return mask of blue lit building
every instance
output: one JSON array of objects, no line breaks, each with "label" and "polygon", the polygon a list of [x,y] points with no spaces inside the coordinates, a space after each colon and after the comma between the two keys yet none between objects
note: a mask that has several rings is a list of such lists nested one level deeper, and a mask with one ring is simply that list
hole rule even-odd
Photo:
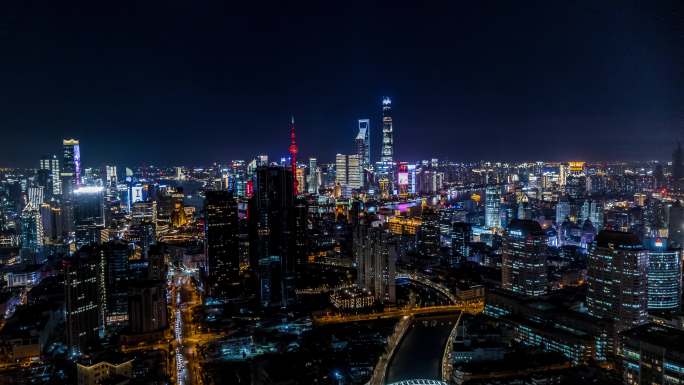
[{"label": "blue lit building", "polygon": [[649,311],[669,310],[679,310],[681,305],[682,285],[682,270],[681,249],[670,248],[666,239],[658,238],[647,241],[648,253],[648,307]]},{"label": "blue lit building", "polygon": [[485,196],[485,227],[490,228],[497,228],[501,227],[500,210],[500,197],[499,188],[496,186],[487,186]]}]

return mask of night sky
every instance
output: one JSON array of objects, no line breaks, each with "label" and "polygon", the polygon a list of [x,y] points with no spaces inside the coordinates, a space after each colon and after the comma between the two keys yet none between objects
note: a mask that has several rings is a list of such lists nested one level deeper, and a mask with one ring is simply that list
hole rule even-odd
[{"label": "night sky", "polygon": [[0,4],[0,166],[36,166],[41,155],[59,152],[62,137],[79,137],[84,165],[197,165],[233,159],[248,159],[263,151],[277,158],[287,153],[289,114],[296,118],[301,158],[313,156],[330,162],[336,153],[352,153],[357,118],[371,117],[374,145],[380,142],[381,97],[393,97],[396,159],[411,161],[434,157],[456,160],[562,160],[667,159],[676,140],[684,137],[684,5],[678,1],[590,1],[568,2],[424,1],[418,6],[398,1],[355,3],[322,1],[318,4],[253,2],[255,8],[237,8],[230,2],[183,1],[129,3],[120,1],[101,2],[70,8],[62,2],[13,1]]}]

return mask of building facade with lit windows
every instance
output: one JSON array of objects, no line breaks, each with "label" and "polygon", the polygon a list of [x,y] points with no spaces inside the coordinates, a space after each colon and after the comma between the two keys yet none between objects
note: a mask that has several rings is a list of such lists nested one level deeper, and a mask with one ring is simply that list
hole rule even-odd
[{"label": "building facade with lit windows", "polygon": [[498,186],[487,186],[485,193],[485,227],[490,228],[497,228],[501,227],[500,208],[501,200]]},{"label": "building facade with lit windows", "polygon": [[608,230],[603,230],[598,235],[591,246],[588,259],[586,303],[590,314],[595,317],[614,320],[617,332],[641,325],[647,321],[648,297],[647,283],[648,261],[648,254],[635,234]]},{"label": "building facade with lit windows", "polygon": [[353,248],[358,270],[357,274],[359,287],[366,289],[381,303],[396,303],[396,262],[399,254],[397,242],[393,235],[383,226],[382,222],[373,218],[363,218],[353,231]]},{"label": "building facade with lit windows", "polygon": [[336,183],[344,188],[355,189],[359,189],[363,187],[363,172],[360,155],[350,155],[336,154]]},{"label": "building facade with lit windows", "polygon": [[668,247],[667,239],[659,238],[648,240],[648,307],[649,311],[671,310],[676,311],[681,308],[682,286],[682,268],[681,249]]},{"label": "building facade with lit windows", "polygon": [[68,197],[74,188],[80,184],[81,167],[80,148],[80,144],[79,140],[73,139],[63,139],[62,167],[60,175],[61,179],[61,187],[62,193],[66,193]]},{"label": "building facade with lit windows", "polygon": [[547,282],[546,259],[547,255],[546,242],[546,236],[538,222],[531,220],[520,220],[514,219],[510,224],[504,237],[502,259],[502,288],[529,296],[540,296],[545,294],[547,289]]},{"label": "building facade with lit windows", "polygon": [[383,97],[382,106],[382,125],[383,127],[382,132],[383,136],[382,145],[381,162],[388,163],[393,163],[394,159],[393,134],[392,105],[392,100],[388,97]]},{"label": "building facade with lit windows", "polygon": [[624,383],[630,385],[642,385],[661,384],[672,385],[684,383],[684,331],[650,323],[635,328],[622,333],[620,341],[620,352],[622,357],[623,377]]},{"label": "building facade with lit windows", "polygon": [[104,270],[101,264],[101,260],[95,255],[89,255],[88,251],[81,250],[75,256],[64,261],[65,312],[65,331],[67,347],[71,353],[76,355],[88,351],[97,343],[100,332],[104,323],[104,310],[102,305],[104,301]]},{"label": "building facade with lit windows", "polygon": [[212,299],[222,301],[237,295],[239,283],[239,242],[238,205],[231,191],[206,191],[204,213],[205,219],[205,253],[207,261],[206,273],[208,294]]},{"label": "building facade with lit windows", "polygon": [[496,289],[489,289],[487,293],[484,314],[502,321],[512,330],[512,336],[515,341],[523,345],[539,347],[546,351],[551,351],[561,353],[575,364],[580,364],[590,362],[604,362],[612,352],[612,324],[605,320],[597,320],[587,314],[568,308],[566,301],[567,293],[561,291],[542,298],[526,296],[506,290]]},{"label": "building facade with lit windows", "polygon": [[355,141],[357,151],[357,155],[360,157],[362,165],[367,168],[371,164],[370,149],[370,119],[358,119],[358,132]]}]

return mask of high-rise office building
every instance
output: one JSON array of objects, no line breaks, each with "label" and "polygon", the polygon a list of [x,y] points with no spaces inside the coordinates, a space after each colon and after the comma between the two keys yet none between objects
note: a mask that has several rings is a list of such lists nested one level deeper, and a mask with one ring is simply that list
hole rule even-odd
[{"label": "high-rise office building", "polygon": [[684,247],[684,208],[680,201],[676,201],[669,209],[668,222],[668,236],[671,246],[680,248]]},{"label": "high-rise office building", "polygon": [[648,256],[648,309],[657,311],[662,310],[671,310],[675,311],[679,310],[681,306],[682,288],[682,270],[681,249],[677,249],[668,247],[667,239],[660,238],[652,239],[647,242]]},{"label": "high-rise office building", "polygon": [[500,206],[501,200],[498,186],[487,186],[485,194],[485,227],[490,228],[497,228],[501,227]]},{"label": "high-rise office building", "polygon": [[27,204],[32,206],[35,208],[39,208],[44,201],[44,186],[33,186],[28,188],[28,200]]},{"label": "high-rise office building", "polygon": [[318,171],[317,160],[316,158],[309,158],[308,182],[308,189],[309,193],[314,194],[318,193],[320,185],[319,175]]},{"label": "high-rise office building", "polygon": [[423,210],[421,217],[421,223],[417,233],[417,249],[421,256],[434,260],[436,258],[440,256],[440,232],[439,213],[434,209],[426,206]]},{"label": "high-rise office building", "polygon": [[443,184],[443,173],[430,169],[421,169],[416,175],[416,188],[418,193],[427,195],[436,193],[442,188]]},{"label": "high-rise office building", "polygon": [[451,240],[452,266],[457,265],[466,261],[470,254],[470,244],[472,236],[472,228],[469,223],[461,222],[453,222],[451,226]]},{"label": "high-rise office building", "polygon": [[296,254],[295,225],[294,214],[295,202],[293,176],[289,168],[277,166],[257,167],[253,195],[249,202],[249,231],[250,265],[257,271],[258,279],[258,295],[262,306],[288,306],[294,301]]},{"label": "high-rise office building", "polygon": [[589,214],[588,218],[592,223],[595,229],[599,231],[603,229],[604,221],[603,205],[600,201],[592,200],[589,206]]},{"label": "high-rise office building", "polygon": [[566,196],[560,198],[557,204],[556,209],[556,225],[560,226],[563,221],[571,215],[571,206]]},{"label": "high-rise office building", "polygon": [[515,292],[530,296],[540,296],[545,294],[547,289],[546,253],[546,239],[545,234],[538,222],[531,220],[521,220],[513,219],[509,225],[503,241],[502,264],[502,287]]},{"label": "high-rise office building", "polygon": [[111,188],[112,187],[116,187],[118,182],[117,171],[117,167],[115,166],[110,166],[108,164],[105,168],[106,186]]},{"label": "high-rise office building", "polygon": [[44,244],[44,236],[43,223],[41,219],[41,215],[38,207],[31,205],[27,205],[21,213],[21,246],[23,251],[32,255],[40,252]]},{"label": "high-rise office building", "polygon": [[358,119],[358,132],[355,141],[357,152],[357,154],[361,160],[362,166],[367,167],[371,164],[370,151],[370,119]]},{"label": "high-rise office building", "polygon": [[383,116],[382,121],[383,126],[382,130],[383,136],[382,145],[381,162],[388,163],[393,163],[394,159],[393,134],[393,126],[391,100],[389,97],[384,97],[382,103]]},{"label": "high-rise office building", "polygon": [[363,169],[359,155],[350,155],[336,154],[336,183],[340,184],[344,188],[346,187],[350,189],[358,189],[363,187]]},{"label": "high-rise office building", "polygon": [[72,199],[69,206],[73,209],[73,223],[69,224],[74,228],[77,246],[96,243],[99,243],[100,238],[100,234],[105,225],[104,204],[104,188],[97,186],[85,186],[74,189],[71,195]]},{"label": "high-rise office building", "polygon": [[168,327],[166,293],[164,289],[164,281],[152,280],[143,280],[130,283],[128,291],[129,325],[130,332],[136,334],[149,333],[161,331]]},{"label": "high-rise office building", "polygon": [[80,185],[81,171],[80,144],[78,140],[74,139],[63,139],[63,151],[61,177],[61,185],[63,191],[70,195],[77,186]]},{"label": "high-rise office building", "polygon": [[205,251],[207,262],[207,269],[206,273],[208,293],[214,300],[221,301],[236,297],[239,293],[240,278],[239,273],[240,254],[239,249],[239,230],[237,202],[230,191],[206,191],[204,212],[205,218]]},{"label": "high-rise office building", "polygon": [[359,286],[370,291],[379,303],[396,303],[396,289],[395,285],[396,271],[396,261],[398,257],[398,245],[393,235],[383,227],[382,223],[374,218],[360,218],[353,231],[353,248],[358,271],[357,275]]},{"label": "high-rise office building", "polygon": [[[59,160],[55,154],[51,157],[45,157],[41,158],[40,163],[40,169],[46,172],[47,176],[49,176],[50,187],[52,195],[61,195],[61,181],[60,172],[61,174],[60,164]],[[44,187],[49,188],[46,184]]]},{"label": "high-rise office building", "polygon": [[36,185],[42,187],[44,191],[45,197],[48,198],[52,196],[52,192],[53,188],[52,183],[52,173],[50,169],[50,159],[43,156],[40,160],[40,165],[37,171],[36,176]]},{"label": "high-rise office building", "polygon": [[99,334],[102,329],[102,316],[101,312],[102,294],[101,287],[102,279],[100,266],[101,262],[100,258],[81,250],[75,256],[64,261],[64,270],[66,339],[67,347],[73,355],[88,351],[97,342]]},{"label": "high-rise office building", "polygon": [[129,270],[129,247],[127,243],[123,241],[112,241],[102,245],[101,250],[102,265],[104,266],[104,317],[106,325],[120,324],[128,320],[128,292]]},{"label": "high-rise office building", "polygon": [[591,246],[588,261],[587,278],[588,286],[586,300],[589,313],[595,317],[609,319],[615,322],[616,331],[622,331],[647,322],[648,289],[647,289],[648,255],[637,236],[631,233],[608,230],[601,230]]}]

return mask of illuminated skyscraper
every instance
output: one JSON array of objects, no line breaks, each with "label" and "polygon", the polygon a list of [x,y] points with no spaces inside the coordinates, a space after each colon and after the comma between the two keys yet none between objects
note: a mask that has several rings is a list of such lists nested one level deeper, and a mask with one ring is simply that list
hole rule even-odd
[{"label": "illuminated skyscraper", "polygon": [[118,182],[117,174],[117,170],[116,166],[105,166],[106,178],[106,186],[109,187],[116,187],[116,186]]},{"label": "illuminated skyscraper", "polygon": [[464,262],[465,262],[470,255],[470,243],[472,235],[472,228],[469,223],[461,222],[453,222],[451,225],[451,252],[452,260],[450,264],[451,266],[455,266]]},{"label": "illuminated skyscraper", "polygon": [[510,224],[503,241],[502,266],[502,287],[515,292],[530,296],[540,296],[546,294],[547,284],[546,259],[546,239],[545,234],[538,222],[531,220],[521,220],[513,219]]},{"label": "illuminated skyscraper", "polygon": [[598,231],[603,230],[604,220],[603,204],[600,202],[593,199],[590,205],[589,215],[589,219],[592,223],[595,229]]},{"label": "illuminated skyscraper", "polygon": [[308,189],[309,193],[314,194],[318,193],[319,187],[320,187],[318,170],[317,163],[317,158],[309,158],[308,182]]},{"label": "illuminated skyscraper", "polygon": [[250,265],[257,271],[258,281],[258,295],[262,306],[273,306],[286,307],[294,301],[296,255],[295,224],[295,201],[293,175],[289,168],[277,166],[257,167],[253,195],[249,202],[249,231]]},{"label": "illuminated skyscraper", "polygon": [[63,139],[63,155],[61,175],[63,192],[70,194],[76,186],[80,185],[81,170],[80,149],[79,141],[75,139]]},{"label": "illuminated skyscraper", "polygon": [[97,243],[100,239],[99,234],[105,224],[104,207],[104,188],[96,186],[84,186],[74,190],[72,195],[73,199],[72,203],[73,211],[73,222],[76,238],[77,245],[81,246],[87,244]]},{"label": "illuminated skyscraper", "polygon": [[44,190],[43,186],[28,187],[28,204],[33,206],[35,208],[39,208],[44,201]]},{"label": "illuminated skyscraper", "polygon": [[353,248],[358,270],[357,276],[359,286],[370,291],[377,300],[382,303],[392,303],[396,301],[396,289],[395,285],[396,269],[396,261],[398,257],[398,245],[390,232],[385,229],[380,221],[373,218],[363,218],[354,226],[353,235]]},{"label": "illuminated skyscraper", "polygon": [[[44,170],[49,178],[51,191],[52,195],[60,195],[61,193],[60,165],[59,160],[55,154],[51,158],[45,157],[40,160],[40,170]],[[44,187],[48,187],[46,184]]]},{"label": "illuminated skyscraper", "polygon": [[102,297],[103,277],[100,258],[81,250],[75,256],[64,261],[64,270],[66,341],[69,351],[76,354],[90,350],[96,343],[103,324],[102,311]]},{"label": "illuminated skyscraper", "polygon": [[681,249],[669,248],[666,239],[658,238],[648,241],[648,306],[649,310],[679,310],[681,305],[682,285],[682,270]]},{"label": "illuminated skyscraper", "polygon": [[112,325],[124,323],[128,318],[128,291],[129,269],[129,247],[127,243],[120,240],[103,243],[101,250],[102,266],[104,266],[104,313],[105,325]]},{"label": "illuminated skyscraper", "polygon": [[44,244],[43,225],[39,208],[40,207],[29,204],[24,209],[21,214],[21,248],[31,254],[39,253]]},{"label": "illuminated skyscraper", "polygon": [[487,186],[485,196],[485,227],[490,228],[497,228],[501,227],[500,210],[500,202],[501,200],[498,186]]},{"label": "illuminated skyscraper", "polygon": [[588,261],[587,278],[588,286],[586,300],[589,313],[596,317],[614,320],[618,332],[640,325],[647,321],[648,292],[647,287],[648,255],[637,236],[631,233],[603,230],[597,236],[590,249]]},{"label": "illuminated skyscraper", "polygon": [[559,227],[564,220],[570,216],[571,212],[571,208],[568,200],[565,196],[560,198],[557,204],[556,209],[556,223]]},{"label": "illuminated skyscraper", "polygon": [[391,110],[391,99],[388,97],[384,97],[382,102],[383,114],[383,138],[382,145],[381,162],[388,163],[392,163],[394,159],[393,144],[393,124]]},{"label": "illuminated skyscraper", "polygon": [[429,207],[425,207],[422,212],[421,219],[421,224],[418,231],[417,238],[417,249],[421,256],[434,260],[440,256],[440,237],[439,214],[435,209]]},{"label": "illuminated skyscraper", "polygon": [[226,191],[206,191],[204,212],[205,216],[205,252],[207,260],[207,281],[208,293],[213,299],[221,301],[237,296],[239,284],[239,264],[240,260],[238,211],[237,202],[234,198],[232,192]]},{"label": "illuminated skyscraper", "polygon": [[360,157],[363,167],[367,167],[371,164],[370,151],[370,119],[358,119],[358,133],[355,139],[356,144],[357,154]]},{"label": "illuminated skyscraper", "polygon": [[347,187],[351,189],[358,189],[363,187],[363,171],[361,161],[359,155],[350,155],[336,154],[336,183],[340,184],[343,188]]}]

